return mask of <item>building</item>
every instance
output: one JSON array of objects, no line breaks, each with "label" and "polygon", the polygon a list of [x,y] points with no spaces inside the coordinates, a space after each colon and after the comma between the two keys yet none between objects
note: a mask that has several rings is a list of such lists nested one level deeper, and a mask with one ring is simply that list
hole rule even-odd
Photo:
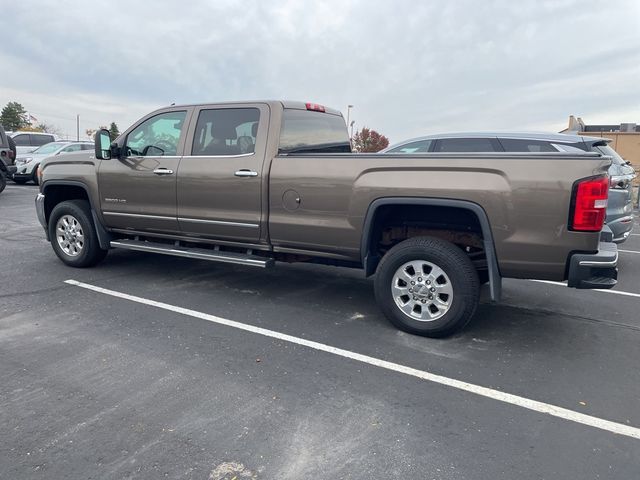
[{"label": "building", "polygon": [[640,170],[640,126],[635,123],[623,123],[616,125],[587,125],[580,117],[576,118],[572,114],[569,118],[568,128],[564,129],[559,133],[574,134],[608,138],[612,140],[609,145],[626,160],[632,163],[637,172]]}]

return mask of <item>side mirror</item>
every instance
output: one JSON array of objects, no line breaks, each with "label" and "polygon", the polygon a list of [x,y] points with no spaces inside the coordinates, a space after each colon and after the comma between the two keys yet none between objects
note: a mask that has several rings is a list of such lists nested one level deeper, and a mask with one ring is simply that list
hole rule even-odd
[{"label": "side mirror", "polygon": [[96,159],[105,160],[111,159],[111,141],[109,131],[105,129],[101,129],[96,133],[95,138],[95,155]]}]

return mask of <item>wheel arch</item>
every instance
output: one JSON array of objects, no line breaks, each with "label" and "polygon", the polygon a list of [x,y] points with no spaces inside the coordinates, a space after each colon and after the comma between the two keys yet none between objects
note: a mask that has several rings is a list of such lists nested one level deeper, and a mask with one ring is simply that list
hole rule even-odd
[{"label": "wheel arch", "polygon": [[437,208],[453,208],[468,212],[474,215],[481,229],[483,246],[486,255],[491,300],[498,301],[501,295],[501,279],[493,237],[488,216],[482,207],[476,203],[464,200],[439,198],[393,197],[375,199],[369,206],[364,219],[361,242],[361,261],[367,277],[374,273],[381,258],[375,250],[377,214],[382,207],[392,206],[399,207],[405,206]]},{"label": "wheel arch", "polygon": [[[44,211],[46,222],[48,224],[51,213],[57,204],[69,200],[86,200],[89,204],[92,218],[101,249],[106,249],[110,248],[111,235],[100,221],[97,215],[95,207],[89,193],[89,189],[83,182],[70,180],[50,180],[43,184],[41,190],[45,197],[44,204]],[[47,240],[49,240],[48,229],[44,229],[47,231]]]}]

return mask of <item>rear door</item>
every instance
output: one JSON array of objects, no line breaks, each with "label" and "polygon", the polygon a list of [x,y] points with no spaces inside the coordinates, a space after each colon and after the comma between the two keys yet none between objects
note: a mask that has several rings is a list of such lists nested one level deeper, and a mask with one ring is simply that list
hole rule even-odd
[{"label": "rear door", "polygon": [[101,207],[107,226],[112,228],[175,233],[179,232],[176,210],[176,186],[177,172],[184,146],[187,124],[192,108],[177,108],[148,116],[126,134],[122,148],[123,153],[120,158],[101,161],[98,172]]},{"label": "rear door", "polygon": [[240,105],[209,106],[196,109],[190,127],[184,156],[179,167],[177,182],[177,214],[181,231],[186,234],[253,243],[259,240],[262,221],[262,182],[265,175],[263,170],[270,113],[268,104],[244,104]]}]

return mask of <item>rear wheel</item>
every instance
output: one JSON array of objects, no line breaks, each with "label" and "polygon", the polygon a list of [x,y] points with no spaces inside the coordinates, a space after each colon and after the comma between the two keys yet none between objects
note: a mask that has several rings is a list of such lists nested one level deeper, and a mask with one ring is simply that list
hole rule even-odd
[{"label": "rear wheel", "polygon": [[89,204],[86,200],[69,200],[56,205],[51,213],[49,223],[49,233],[52,246],[56,254],[65,264],[75,267],[89,267],[95,265],[104,259],[108,251],[100,248],[94,224],[92,220]]},{"label": "rear wheel", "polygon": [[470,320],[475,312],[479,298],[479,284],[478,275],[472,263],[465,253],[450,242],[430,237],[415,237],[404,241],[392,248],[383,258],[378,267],[374,285],[377,302],[389,320],[399,329],[415,334],[432,337],[444,337],[462,329]]}]

